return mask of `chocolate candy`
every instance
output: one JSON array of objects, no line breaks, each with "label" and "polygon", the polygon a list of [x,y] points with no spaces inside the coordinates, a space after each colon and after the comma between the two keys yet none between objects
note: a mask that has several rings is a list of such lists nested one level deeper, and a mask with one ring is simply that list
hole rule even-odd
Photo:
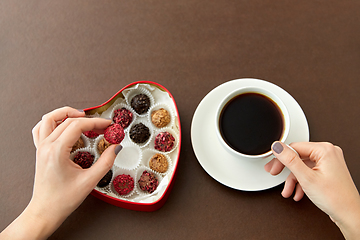
[{"label": "chocolate candy", "polygon": [[143,114],[147,112],[150,107],[150,99],[147,95],[143,94],[139,94],[135,96],[131,99],[131,107],[139,114]]},{"label": "chocolate candy", "polygon": [[131,139],[136,143],[142,143],[146,142],[149,138],[150,136],[150,132],[149,128],[142,123],[139,123],[131,127],[129,134]]},{"label": "chocolate candy", "polygon": [[98,182],[97,186],[101,188],[108,186],[111,181],[113,174],[112,170],[110,169],[104,177]]}]

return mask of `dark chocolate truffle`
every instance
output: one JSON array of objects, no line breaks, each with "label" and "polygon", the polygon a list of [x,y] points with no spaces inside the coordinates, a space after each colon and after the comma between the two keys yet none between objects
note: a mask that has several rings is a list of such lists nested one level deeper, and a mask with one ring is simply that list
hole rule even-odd
[{"label": "dark chocolate truffle", "polygon": [[77,149],[84,148],[85,145],[83,139],[80,137],[77,141],[73,146],[71,152],[73,152],[77,150]]},{"label": "dark chocolate truffle", "polygon": [[154,125],[159,128],[165,127],[165,126],[169,124],[171,119],[170,116],[169,112],[163,108],[158,109],[160,110],[156,110],[151,113],[151,120]]},{"label": "dark chocolate truffle", "polygon": [[155,144],[154,148],[159,151],[166,152],[170,151],[172,150],[174,146],[175,140],[174,136],[168,132],[160,132],[155,138]]},{"label": "dark chocolate truffle", "polygon": [[84,169],[88,168],[93,164],[94,160],[94,156],[90,153],[85,151],[86,152],[79,151],[75,156],[73,161]]},{"label": "dark chocolate truffle", "polygon": [[142,123],[138,123],[131,127],[129,134],[131,139],[136,143],[143,143],[147,141],[148,140],[150,136],[150,132],[149,128]]},{"label": "dark chocolate truffle", "polygon": [[111,169],[110,169],[104,177],[98,182],[97,186],[101,188],[108,186],[111,181],[113,173]]},{"label": "dark chocolate truffle", "polygon": [[168,167],[168,162],[165,156],[162,154],[157,153],[150,159],[149,164],[150,168],[155,171],[162,173],[165,173],[167,171]]},{"label": "dark chocolate truffle", "polygon": [[125,128],[129,126],[133,118],[133,113],[127,109],[126,108],[122,108],[114,111],[114,115],[113,119],[114,123],[120,124],[123,128]]},{"label": "dark chocolate truffle", "polygon": [[139,94],[135,96],[131,99],[131,107],[139,114],[143,114],[147,112],[150,106],[150,99],[147,95],[143,94]]},{"label": "dark chocolate truffle", "polygon": [[108,142],[103,138],[98,142],[97,149],[100,155],[112,144]]},{"label": "dark chocolate truffle", "polygon": [[109,143],[114,144],[119,144],[124,139],[125,135],[123,127],[119,124],[112,124],[106,128],[104,133],[104,137]]},{"label": "dark chocolate truffle", "polygon": [[140,188],[140,189],[149,193],[153,193],[156,189],[159,183],[157,178],[154,173],[150,172],[149,172],[145,170],[138,181]]},{"label": "dark chocolate truffle", "polygon": [[113,179],[113,184],[116,191],[121,195],[126,195],[130,193],[134,188],[134,180],[130,175],[122,174],[117,176],[116,176],[114,180]]}]

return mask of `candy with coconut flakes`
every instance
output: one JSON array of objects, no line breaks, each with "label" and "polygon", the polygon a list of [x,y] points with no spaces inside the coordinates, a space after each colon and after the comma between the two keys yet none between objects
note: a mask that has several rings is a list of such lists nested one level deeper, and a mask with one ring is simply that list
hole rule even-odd
[{"label": "candy with coconut flakes", "polygon": [[112,144],[110,143],[103,138],[98,142],[97,147],[97,149],[100,155]]},{"label": "candy with coconut flakes", "polygon": [[73,146],[71,152],[73,152],[77,150],[77,149],[84,148],[85,146],[83,139],[80,137],[77,141]]},{"label": "candy with coconut flakes", "polygon": [[162,173],[165,173],[167,171],[168,167],[168,162],[166,157],[162,154],[156,153],[158,154],[153,155],[151,159],[149,161],[149,165],[152,170]]},{"label": "candy with coconut flakes", "polygon": [[160,109],[152,111],[151,116],[151,120],[154,125],[159,128],[162,128],[168,125],[169,124],[171,119],[170,116],[169,112],[163,108],[160,108]]}]

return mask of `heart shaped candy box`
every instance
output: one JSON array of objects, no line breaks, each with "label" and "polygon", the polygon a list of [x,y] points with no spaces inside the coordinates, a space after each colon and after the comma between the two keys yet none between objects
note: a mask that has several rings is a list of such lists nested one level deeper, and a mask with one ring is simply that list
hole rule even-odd
[{"label": "heart shaped candy box", "polygon": [[[85,112],[88,117],[98,117],[114,119],[115,111],[119,109],[126,109],[133,116],[127,127],[124,127],[125,137],[121,144],[123,148],[117,156],[113,165],[111,181],[108,185],[100,187],[98,186],[92,191],[92,195],[104,201],[119,207],[140,211],[154,211],[162,207],[169,195],[174,183],[180,153],[181,139],[181,130],[180,121],[176,104],[170,92],[164,87],[157,83],[148,81],[139,81],[127,85],[101,106],[85,109]],[[101,154],[99,151],[100,142],[103,138],[103,134],[96,137],[83,134],[80,138],[84,138],[85,148],[76,150],[72,155],[79,151],[86,149],[95,156],[95,163]],[[132,176],[134,183],[134,189],[129,193],[121,195],[115,190],[114,183],[115,177],[123,174]],[[144,171],[151,173],[157,178],[158,184],[155,190],[151,191],[147,191],[140,187],[138,182],[141,176]],[[138,114],[139,110],[131,104],[131,99],[140,94],[144,94],[148,96],[150,100],[150,105],[148,111]],[[150,136],[144,142],[140,143],[134,138],[133,132],[136,125],[145,125],[149,130]],[[154,169],[149,162],[155,156],[159,156],[160,153],[167,164],[167,168],[160,170]],[[164,108],[168,114],[165,123],[161,118],[154,121],[153,114],[159,110],[164,112]],[[165,133],[171,137],[171,145],[166,147],[162,145]]]}]

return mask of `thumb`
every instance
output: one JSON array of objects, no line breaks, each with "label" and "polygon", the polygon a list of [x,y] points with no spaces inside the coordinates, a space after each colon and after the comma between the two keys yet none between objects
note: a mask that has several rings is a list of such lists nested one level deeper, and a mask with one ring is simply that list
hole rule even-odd
[{"label": "thumb", "polygon": [[104,177],[107,172],[111,169],[114,163],[117,154],[121,151],[122,147],[121,145],[111,145],[102,153],[100,157],[94,164],[91,168],[87,169],[89,170],[88,177],[95,182],[95,185],[100,181],[102,177]]},{"label": "thumb", "polygon": [[310,171],[311,171],[309,167],[307,167],[305,163],[301,160],[298,154],[293,149],[289,148],[286,144],[276,141],[277,142],[274,142],[271,148],[273,153],[275,157],[289,169],[295,176],[298,180],[300,183],[303,176],[305,176]]}]

